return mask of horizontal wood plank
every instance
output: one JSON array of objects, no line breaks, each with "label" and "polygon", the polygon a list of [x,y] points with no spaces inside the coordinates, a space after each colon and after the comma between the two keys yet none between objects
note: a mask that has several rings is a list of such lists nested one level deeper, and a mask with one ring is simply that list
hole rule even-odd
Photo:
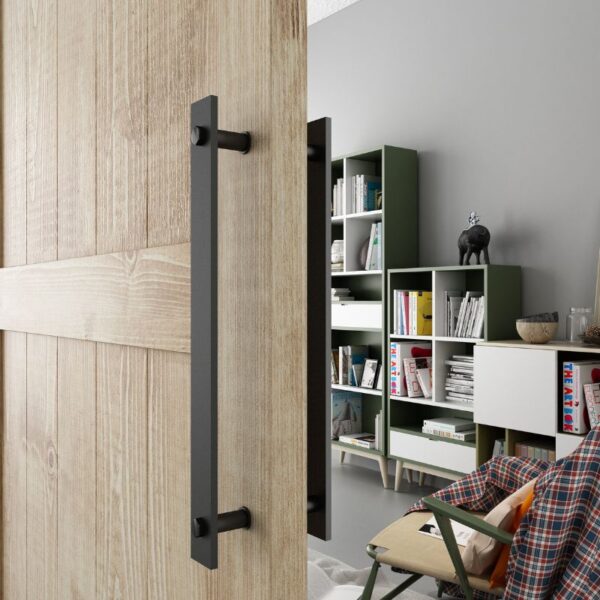
[{"label": "horizontal wood plank", "polygon": [[186,353],[190,351],[190,270],[189,243],[168,246],[0,269],[0,329],[110,343]]}]

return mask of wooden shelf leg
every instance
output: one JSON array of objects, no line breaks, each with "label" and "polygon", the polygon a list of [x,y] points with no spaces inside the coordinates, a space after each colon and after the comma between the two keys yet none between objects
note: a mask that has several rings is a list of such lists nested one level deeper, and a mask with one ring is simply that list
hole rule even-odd
[{"label": "wooden shelf leg", "polygon": [[346,453],[345,451],[340,451],[340,463],[343,464],[345,459]]},{"label": "wooden shelf leg", "polygon": [[396,460],[395,482],[394,489],[396,492],[400,491],[400,487],[402,478],[403,466],[403,462],[400,460]]},{"label": "wooden shelf leg", "polygon": [[407,479],[410,485],[411,483],[412,485],[412,470],[410,469],[408,469],[406,470],[407,474]]},{"label": "wooden shelf leg", "polygon": [[388,466],[387,459],[381,455],[378,459],[382,480],[383,487],[387,489],[389,484],[388,479]]},{"label": "wooden shelf leg", "polygon": [[421,472],[419,474],[419,486],[422,487],[425,479],[425,473]]}]

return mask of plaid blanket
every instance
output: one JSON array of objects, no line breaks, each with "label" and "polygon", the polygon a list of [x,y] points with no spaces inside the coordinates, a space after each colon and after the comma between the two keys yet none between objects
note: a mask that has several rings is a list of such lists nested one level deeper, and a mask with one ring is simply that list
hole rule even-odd
[{"label": "plaid blanket", "polygon": [[[574,453],[554,463],[537,460],[512,457],[496,457],[465,478],[434,494],[439,499],[468,510],[487,512],[528,481],[537,476],[534,501],[516,534],[511,547],[504,600],[532,600],[550,598],[559,600],[600,599],[600,427],[589,432],[585,440]],[[446,593],[461,596],[459,587],[448,583]],[[476,591],[476,600],[488,600],[491,596]],[[420,501],[408,511],[426,510]]]}]

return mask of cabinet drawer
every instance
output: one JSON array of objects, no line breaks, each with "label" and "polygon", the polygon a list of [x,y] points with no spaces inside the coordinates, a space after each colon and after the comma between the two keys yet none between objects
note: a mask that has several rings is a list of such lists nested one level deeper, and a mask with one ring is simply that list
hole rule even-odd
[{"label": "cabinet drawer", "polygon": [[413,461],[460,473],[469,473],[476,468],[476,448],[463,445],[392,430],[390,434],[390,454],[408,461]]},{"label": "cabinet drawer", "polygon": [[382,325],[382,304],[378,302],[358,303],[360,302],[352,302],[342,304],[332,303],[331,320],[333,329],[340,328],[375,329],[381,329]]},{"label": "cabinet drawer", "polygon": [[489,346],[475,346],[475,399],[474,419],[477,423],[555,437],[557,430],[557,356],[554,350],[543,350],[508,348]]}]

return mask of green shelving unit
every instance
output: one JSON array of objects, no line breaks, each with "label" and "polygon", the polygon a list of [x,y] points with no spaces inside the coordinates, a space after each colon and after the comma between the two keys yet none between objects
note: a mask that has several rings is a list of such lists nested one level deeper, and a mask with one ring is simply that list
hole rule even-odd
[{"label": "green shelving unit", "polygon": [[[363,432],[375,433],[375,417],[380,411],[384,420],[384,431],[387,431],[387,404],[384,399],[387,386],[387,312],[385,306],[387,295],[387,281],[385,275],[388,269],[418,264],[418,160],[416,151],[390,146],[383,146],[373,150],[345,155],[332,160],[332,184],[341,178],[345,181],[345,198],[343,214],[331,217],[332,239],[344,241],[344,271],[332,273],[332,287],[349,288],[356,301],[332,305],[332,348],[348,345],[368,345],[369,357],[378,359],[383,369],[383,390],[363,390],[350,386],[332,385],[333,390],[350,391],[361,394]],[[351,177],[361,175],[380,175],[382,182],[382,209],[352,214],[350,210]],[[375,271],[362,270],[359,259],[360,249],[369,236],[372,223],[382,222],[382,269]],[[388,487],[387,472],[387,432],[381,448],[369,451],[332,440],[332,445],[340,451],[342,462],[346,453],[359,455],[379,462],[384,487]]]},{"label": "green shelving unit", "polygon": [[[387,293],[388,323],[386,349],[388,355],[391,341],[411,343],[428,342],[432,347],[432,370],[433,378],[432,399],[392,396],[389,384],[390,366],[388,361],[387,411],[388,419],[388,457],[396,461],[396,489],[399,489],[403,468],[456,480],[471,471],[488,457],[491,433],[477,426],[475,442],[456,442],[421,433],[422,419],[441,417],[458,417],[472,420],[474,405],[453,403],[446,400],[445,383],[447,372],[446,361],[454,355],[472,355],[476,342],[513,338],[515,331],[515,319],[521,316],[521,268],[517,266],[493,265],[471,265],[427,268],[392,268],[387,271]],[[445,292],[450,290],[482,292],[485,299],[485,318],[482,338],[459,338],[446,336],[446,305]],[[397,335],[392,331],[393,323],[392,315],[394,290],[427,290],[432,292],[432,336],[413,336]]]}]

